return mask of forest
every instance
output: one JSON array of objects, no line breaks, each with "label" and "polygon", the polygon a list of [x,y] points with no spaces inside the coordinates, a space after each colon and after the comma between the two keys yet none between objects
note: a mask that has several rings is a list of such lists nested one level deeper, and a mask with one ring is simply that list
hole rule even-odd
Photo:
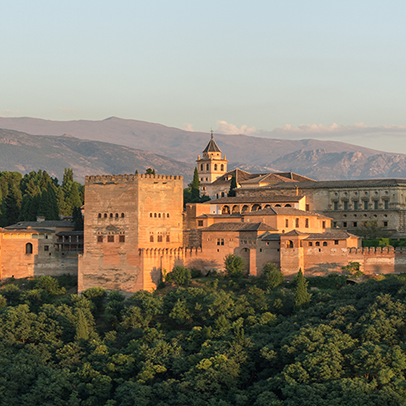
[{"label": "forest", "polygon": [[300,271],[293,281],[285,281],[272,266],[260,277],[244,277],[237,273],[222,275],[211,272],[205,277],[196,271],[177,268],[168,274],[155,292],[139,291],[127,297],[120,293],[95,287],[77,295],[75,278],[67,275],[54,278],[45,276],[34,279],[6,280],[0,287],[0,403],[9,406],[53,405],[88,406],[240,405],[268,406],[291,405],[319,406],[350,405],[404,405],[406,397],[406,275],[394,275],[366,280],[350,286],[346,276],[313,277],[306,280]]},{"label": "forest", "polygon": [[79,215],[79,209],[82,205],[84,200],[84,186],[74,180],[73,170],[69,168],[65,168],[62,184],[60,186],[58,179],[50,176],[46,171],[39,170],[38,172],[33,171],[23,176],[20,172],[0,171],[0,227],[8,226],[16,223],[19,221],[36,221],[37,216],[44,216],[46,220],[60,220],[60,215],[64,216]]}]

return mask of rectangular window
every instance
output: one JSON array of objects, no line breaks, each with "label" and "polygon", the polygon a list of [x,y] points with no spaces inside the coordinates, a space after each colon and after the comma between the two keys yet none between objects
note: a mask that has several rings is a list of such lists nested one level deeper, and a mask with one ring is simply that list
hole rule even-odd
[{"label": "rectangular window", "polygon": [[44,251],[49,251],[49,246],[47,245],[44,246]]},{"label": "rectangular window", "polygon": [[334,202],[334,209],[335,211],[338,210],[338,202]]},{"label": "rectangular window", "polygon": [[322,228],[325,229],[326,227],[326,222],[324,221],[322,221]]},{"label": "rectangular window", "polygon": [[364,201],[364,210],[368,210],[368,201]]},{"label": "rectangular window", "polygon": [[379,206],[379,202],[378,201],[374,201],[374,209],[377,210],[378,210]]},{"label": "rectangular window", "polygon": [[384,208],[387,209],[389,209],[389,201],[387,200],[385,200],[384,204]]},{"label": "rectangular window", "polygon": [[388,226],[388,222],[386,221],[384,221],[383,224],[384,227],[387,227]]},{"label": "rectangular window", "polygon": [[306,211],[310,211],[310,206],[311,205],[307,204],[306,204],[305,208],[306,206]]},{"label": "rectangular window", "polygon": [[343,205],[344,203],[344,210],[348,210],[348,201],[344,201]]},{"label": "rectangular window", "polygon": [[332,227],[337,227],[337,222],[333,221],[335,222],[332,222]]},{"label": "rectangular window", "polygon": [[154,236],[152,235],[150,235],[150,242],[154,242]]},{"label": "rectangular window", "polygon": [[354,210],[358,210],[358,206],[359,208],[358,204],[359,202],[358,201],[354,201],[353,205],[354,203]]},{"label": "rectangular window", "polygon": [[170,236],[168,233],[166,236],[166,242],[168,242],[169,244],[170,240]]},{"label": "rectangular window", "polygon": [[114,242],[114,235],[108,235],[107,240],[107,242]]},{"label": "rectangular window", "polygon": [[357,222],[353,222],[353,227],[356,228],[357,226]]},{"label": "rectangular window", "polygon": [[308,246],[312,247],[314,245],[312,244],[314,243],[310,242],[309,241]]},{"label": "rectangular window", "polygon": [[99,236],[101,235],[97,236],[97,242],[99,243],[103,243],[103,236]]},{"label": "rectangular window", "polygon": [[124,243],[125,241],[125,235],[119,235],[119,241],[120,243]]},{"label": "rectangular window", "polygon": [[343,223],[343,228],[346,228],[347,226],[347,222],[343,222],[342,225]]},{"label": "rectangular window", "polygon": [[198,220],[198,227],[202,227],[203,225],[203,220]]},{"label": "rectangular window", "polygon": [[305,228],[309,228],[309,220],[307,217],[305,220]]},{"label": "rectangular window", "polygon": [[334,244],[337,245],[339,245],[339,240],[334,240]]},{"label": "rectangular window", "polygon": [[158,242],[162,242],[162,235],[158,235],[157,240]]},{"label": "rectangular window", "polygon": [[289,227],[289,221],[287,218],[285,221],[285,227]]},{"label": "rectangular window", "polygon": [[299,228],[299,218],[296,218],[295,225],[296,228]]}]

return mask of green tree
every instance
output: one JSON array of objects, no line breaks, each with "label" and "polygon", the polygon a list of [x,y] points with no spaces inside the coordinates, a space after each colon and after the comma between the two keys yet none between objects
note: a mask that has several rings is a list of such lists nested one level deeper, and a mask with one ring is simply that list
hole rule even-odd
[{"label": "green tree", "polygon": [[230,186],[229,192],[228,193],[228,197],[232,197],[236,196],[236,192],[235,190],[237,187],[236,176],[235,171],[232,175]]},{"label": "green tree", "polygon": [[227,275],[231,277],[241,277],[245,268],[245,264],[244,259],[240,256],[234,254],[230,254],[225,257],[224,261],[226,272]]},{"label": "green tree", "polygon": [[172,272],[168,273],[165,278],[166,282],[174,282],[176,285],[181,286],[187,286],[189,283],[191,279],[191,274],[189,269],[183,266],[175,266],[172,271]]},{"label": "green tree", "polygon": [[262,272],[262,276],[264,280],[265,284],[265,286],[269,289],[274,289],[282,283],[284,282],[284,277],[282,273],[277,267],[274,263],[268,262],[266,264],[265,262]]},{"label": "green tree", "polygon": [[193,178],[193,179],[189,186],[190,186],[191,190],[191,196],[192,200],[198,202],[200,198],[200,182],[197,167],[195,167]]},{"label": "green tree", "polygon": [[72,216],[73,218],[72,219],[74,223],[74,231],[83,231],[84,229],[83,214],[82,216],[81,208],[79,207],[74,207],[73,209]]},{"label": "green tree", "polygon": [[155,169],[149,168],[146,169],[146,174],[151,175],[155,175],[156,173],[155,174]]},{"label": "green tree", "polygon": [[69,197],[68,198],[68,202],[67,202],[72,209],[72,212],[74,207],[80,207],[82,206],[82,202],[79,193],[78,188],[76,182],[73,182]]},{"label": "green tree", "polygon": [[348,273],[355,278],[357,278],[365,274],[362,272],[360,268],[361,266],[359,262],[349,262],[349,264],[345,266],[342,267],[342,271],[343,270]]},{"label": "green tree", "polygon": [[301,269],[299,269],[299,271],[296,277],[296,287],[294,296],[295,298],[295,306],[298,308],[310,302],[311,296],[312,295],[308,293],[307,288],[308,282],[305,278],[303,274]]},{"label": "green tree", "polygon": [[87,340],[89,337],[89,330],[87,321],[82,309],[78,309],[77,312],[77,318],[76,331],[75,340],[80,340],[82,339]]}]

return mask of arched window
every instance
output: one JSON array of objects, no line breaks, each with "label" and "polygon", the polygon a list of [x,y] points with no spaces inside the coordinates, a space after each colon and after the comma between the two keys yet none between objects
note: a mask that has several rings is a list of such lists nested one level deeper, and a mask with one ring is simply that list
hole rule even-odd
[{"label": "arched window", "polygon": [[223,170],[224,172],[224,166],[222,163],[220,167],[222,172]]},{"label": "arched window", "polygon": [[293,241],[289,240],[288,242],[287,240],[287,248],[294,248],[293,245]]},{"label": "arched window", "polygon": [[248,205],[244,205],[242,208],[241,212],[244,213],[249,211],[249,206]]},{"label": "arched window", "polygon": [[320,246],[320,242],[316,242],[315,245],[316,246]]},{"label": "arched window", "polygon": [[32,254],[33,252],[33,245],[31,243],[27,243],[25,247],[25,253],[28,254]]},{"label": "arched window", "polygon": [[328,245],[327,242],[323,242],[323,246],[327,246]]},{"label": "arched window", "polygon": [[261,209],[261,206],[258,204],[254,204],[251,209],[252,212],[257,211]]},{"label": "arched window", "polygon": [[221,197],[225,197],[225,193],[223,192],[221,192]]},{"label": "arched window", "polygon": [[222,210],[222,214],[230,214],[230,210],[229,206],[225,205],[226,206],[223,206]]},{"label": "arched window", "polygon": [[121,212],[121,218],[124,218],[125,217],[123,212],[122,214]]},{"label": "arched window", "polygon": [[281,207],[281,205],[279,204],[277,204],[273,207]]},{"label": "arched window", "polygon": [[289,204],[285,204],[284,208],[285,207],[293,207]]},{"label": "arched window", "polygon": [[100,212],[98,215],[98,218],[101,218],[102,216]]},{"label": "arched window", "polygon": [[116,212],[115,217],[118,218],[119,216],[118,212],[117,214]]},{"label": "arched window", "polygon": [[217,164],[214,164],[214,171],[217,171]]},{"label": "arched window", "polygon": [[113,213],[110,213],[110,218],[113,218]]},{"label": "arched window", "polygon": [[234,205],[232,209],[232,213],[234,214],[238,214],[239,212],[239,207],[238,205]]},{"label": "arched window", "polygon": [[210,168],[209,164],[206,164],[206,170],[209,171],[210,169]]},{"label": "arched window", "polygon": [[268,209],[272,207],[268,204],[266,205],[265,205],[264,209]]},{"label": "arched window", "polygon": [[170,216],[169,212],[168,214],[167,212],[167,218],[171,217]]},{"label": "arched window", "polygon": [[104,216],[104,218],[107,218],[107,213],[105,213]]},{"label": "arched window", "polygon": [[201,165],[201,171],[205,170],[204,169],[204,165],[202,163]]}]

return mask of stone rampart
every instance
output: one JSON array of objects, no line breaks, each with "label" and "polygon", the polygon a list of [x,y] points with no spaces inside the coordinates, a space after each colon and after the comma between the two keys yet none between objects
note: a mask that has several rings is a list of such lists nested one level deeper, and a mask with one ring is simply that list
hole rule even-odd
[{"label": "stone rampart", "polygon": [[171,175],[161,175],[139,174],[121,174],[117,175],[91,175],[85,177],[85,185],[96,184],[114,184],[135,182],[139,179],[169,180],[183,180],[183,176]]}]

